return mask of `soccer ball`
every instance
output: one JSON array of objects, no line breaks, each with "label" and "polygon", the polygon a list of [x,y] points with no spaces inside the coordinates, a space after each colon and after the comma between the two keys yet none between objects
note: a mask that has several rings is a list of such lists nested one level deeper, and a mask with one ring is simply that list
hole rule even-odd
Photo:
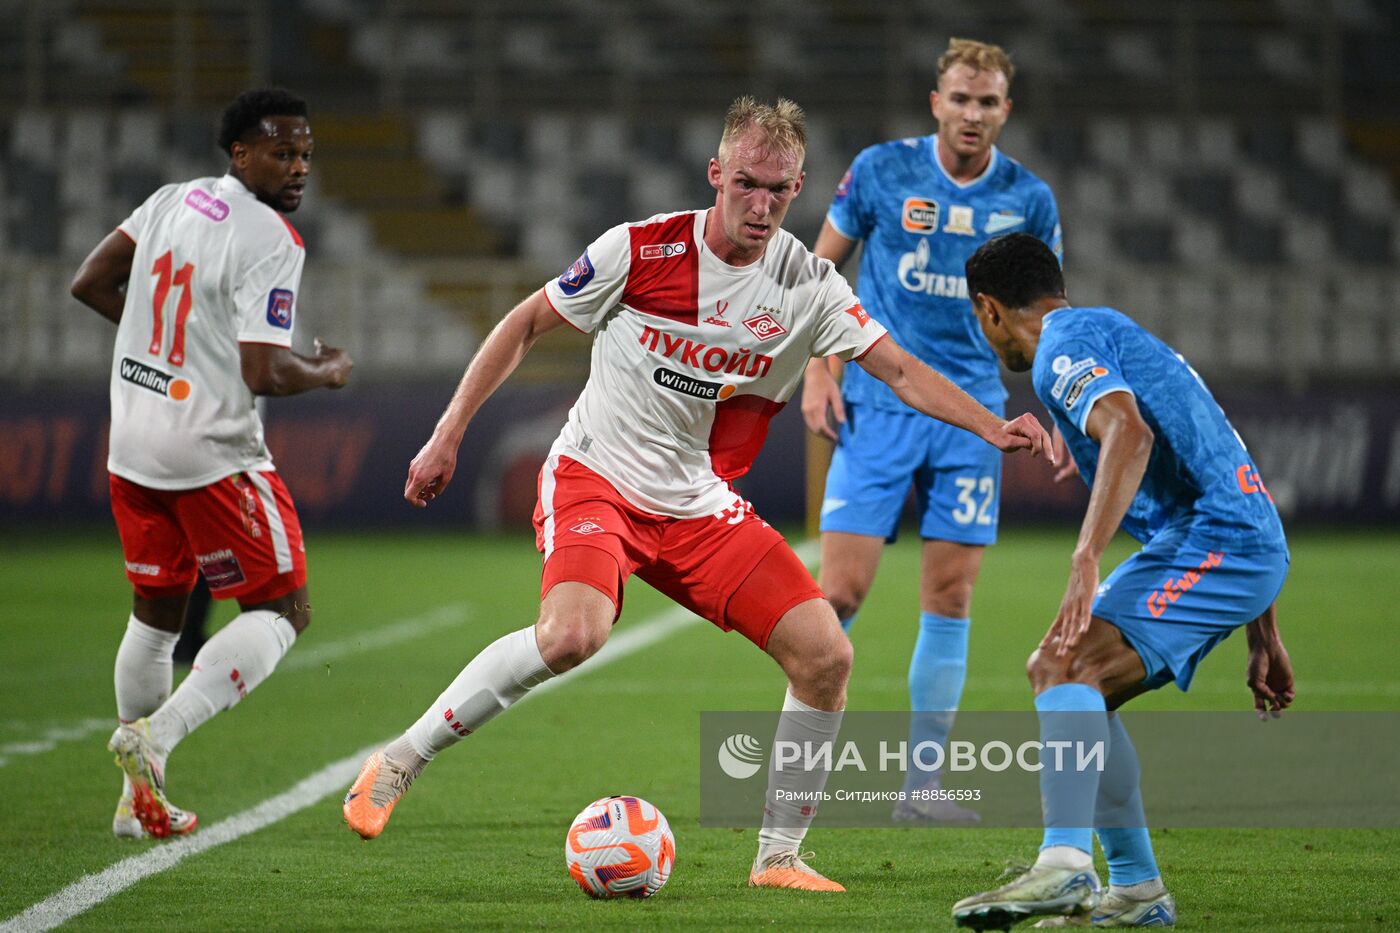
[{"label": "soccer ball", "polygon": [[614,796],[599,799],[588,805],[573,821],[566,838],[565,855],[569,874],[584,892],[595,898],[629,897],[644,898],[656,893],[668,880],[675,861],[675,838],[664,815],[647,801],[631,796]]}]

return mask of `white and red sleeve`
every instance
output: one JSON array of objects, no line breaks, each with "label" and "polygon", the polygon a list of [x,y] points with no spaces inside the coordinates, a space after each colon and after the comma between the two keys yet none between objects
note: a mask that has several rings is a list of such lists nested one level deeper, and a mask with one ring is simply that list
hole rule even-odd
[{"label": "white and red sleeve", "polygon": [[180,184],[169,184],[158,189],[140,205],[126,218],[118,224],[117,228],[137,244],[142,241],[145,235],[146,227],[152,217],[159,216],[161,210],[178,192]]},{"label": "white and red sleeve", "polygon": [[631,245],[628,225],[622,224],[610,229],[595,240],[563,274],[545,285],[546,298],[557,313],[568,323],[580,331],[591,333],[620,302],[629,274]]},{"label": "white and red sleeve", "polygon": [[866,312],[844,278],[833,269],[827,269],[827,280],[817,297],[818,317],[812,353],[814,357],[837,356],[846,361],[862,358],[887,332],[885,328]]},{"label": "white and red sleeve", "polygon": [[249,268],[235,287],[234,300],[237,319],[237,340],[245,342],[291,346],[297,290],[305,260],[305,249],[289,236],[278,239],[275,249]]}]

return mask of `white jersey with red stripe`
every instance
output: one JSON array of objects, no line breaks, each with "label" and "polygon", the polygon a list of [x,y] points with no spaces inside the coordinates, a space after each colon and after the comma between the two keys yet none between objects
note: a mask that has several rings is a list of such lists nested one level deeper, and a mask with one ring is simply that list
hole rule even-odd
[{"label": "white jersey with red stripe", "polygon": [[682,518],[719,514],[733,508],[737,497],[727,483],[747,471],[767,435],[768,425],[800,383],[805,366],[812,357],[860,358],[885,334],[885,329],[866,314],[844,278],[786,231],[778,230],[759,260],[743,268],[724,263],[706,247],[703,236],[708,210],[663,215],[614,227],[597,239],[564,275],[546,285],[546,297],[566,322],[595,336],[589,379],[551,453],[576,459],[606,478],[634,505],[652,513]]},{"label": "white jersey with red stripe", "polygon": [[242,378],[240,344],[249,342],[291,347],[294,303],[306,254],[299,235],[279,213],[261,202],[237,179],[228,175],[163,186],[118,226],[135,244],[135,253],[114,348],[110,387],[112,417],[108,467],[114,474],[154,489],[187,489],[201,487],[238,472],[273,468],[252,394]]}]

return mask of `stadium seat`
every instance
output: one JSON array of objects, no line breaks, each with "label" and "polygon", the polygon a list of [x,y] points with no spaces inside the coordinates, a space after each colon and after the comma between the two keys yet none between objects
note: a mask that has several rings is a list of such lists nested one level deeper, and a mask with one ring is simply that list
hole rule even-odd
[{"label": "stadium seat", "polygon": [[160,164],[166,143],[165,128],[159,114],[151,110],[137,109],[123,109],[115,119],[113,148],[111,154],[116,164],[125,167],[154,167]]},{"label": "stadium seat", "polygon": [[43,164],[53,162],[57,154],[56,136],[56,119],[53,113],[44,111],[22,110],[14,118],[10,134],[10,156]]},{"label": "stadium seat", "polygon": [[1288,205],[1284,197],[1282,180],[1278,175],[1255,164],[1247,162],[1238,167],[1233,174],[1233,186],[1235,203],[1241,211],[1255,217],[1270,219],[1277,219],[1283,216]]}]

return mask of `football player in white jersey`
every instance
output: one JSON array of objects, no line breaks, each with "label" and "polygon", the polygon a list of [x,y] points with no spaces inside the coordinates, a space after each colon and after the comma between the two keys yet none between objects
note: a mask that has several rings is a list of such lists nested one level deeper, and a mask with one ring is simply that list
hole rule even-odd
[{"label": "football player in white jersey", "polygon": [[[544,561],[538,622],[504,636],[478,654],[404,735],[368,758],[344,802],[349,827],[367,839],[380,834],[398,800],[431,759],[519,700],[530,688],[583,662],[601,648],[622,608],[623,582],[633,574],[724,630],[737,630],[775,659],[789,683],[777,740],[818,743],[835,739],[845,701],[853,650],[828,602],[786,542],[728,484],[754,460],[771,418],[797,388],[808,359],[829,355],[855,360],[892,386],[913,407],[966,428],[1001,449],[1048,453],[1049,437],[1030,414],[1006,423],[885,337],[829,261],[819,260],[779,226],[803,182],[805,121],[800,107],[783,99],[774,107],[745,97],[731,106],[708,178],[717,196],[711,209],[662,215],[608,230],[560,277],[513,309],[483,343],[432,436],[410,465],[404,498],[420,508],[444,491],[454,474],[459,444],[472,417],[541,335],[565,323],[595,335],[590,378],[542,469],[534,526]],[[749,879],[752,886],[844,891],[805,864],[798,850],[816,809],[797,801],[817,799],[826,775],[789,769],[771,772],[760,845]]]},{"label": "football player in white jersey", "polygon": [[[133,608],[114,663],[118,726],[109,744],[125,777],[112,831],[126,837],[181,835],[195,828],[196,815],[171,805],[164,791],[165,759],[178,742],[213,715],[231,707],[268,676],[310,620],[304,549],[296,510],[266,448],[254,395],[285,395],[346,384],[353,364],[346,352],[317,342],[313,357],[291,350],[295,300],[304,259],[302,239],[283,216],[300,206],[314,145],[305,102],[284,90],[253,90],[240,95],[223,113],[218,143],[230,156],[227,175],[162,186],[94,249],[73,279],[72,295],[118,325],[111,374],[110,484],[113,510],[133,591]],[[197,574],[202,572],[215,598],[236,598],[242,612],[200,649],[190,674],[172,695],[172,651]]]}]

